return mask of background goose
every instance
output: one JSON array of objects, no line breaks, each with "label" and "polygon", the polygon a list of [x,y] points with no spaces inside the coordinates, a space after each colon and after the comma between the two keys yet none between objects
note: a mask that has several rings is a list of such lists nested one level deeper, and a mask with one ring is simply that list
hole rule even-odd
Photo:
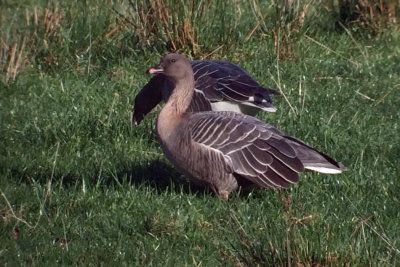
[{"label": "background goose", "polygon": [[157,117],[156,126],[158,138],[165,155],[172,163],[195,183],[209,187],[220,197],[227,198],[229,193],[241,186],[253,185],[264,188],[285,188],[299,180],[299,173],[309,170],[331,174],[340,173],[347,168],[342,164],[293,137],[288,136],[276,128],[253,117],[238,113],[225,111],[225,112],[208,111],[204,112],[187,112],[194,89],[194,75],[189,62],[184,56],[176,54],[169,54],[161,59],[160,64],[148,71],[153,74],[162,73],[169,78],[175,86],[168,100]]},{"label": "background goose", "polygon": [[[270,112],[275,112],[276,108],[272,104],[269,94],[281,94],[275,90],[263,87],[248,74],[245,70],[234,64],[226,61],[218,60],[196,60],[190,62],[194,72],[195,86],[194,96],[189,109],[193,111],[235,111],[251,115],[255,115],[260,109]],[[134,103],[133,123],[139,124],[146,114],[152,110],[162,100],[167,101],[174,87],[173,83],[169,78],[162,74],[158,74],[151,78],[149,82],[143,87],[136,97]]]}]

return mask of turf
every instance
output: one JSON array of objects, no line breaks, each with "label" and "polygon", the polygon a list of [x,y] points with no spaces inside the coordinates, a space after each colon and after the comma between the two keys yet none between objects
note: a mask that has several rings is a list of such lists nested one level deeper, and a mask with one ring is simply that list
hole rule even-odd
[{"label": "turf", "polygon": [[[243,5],[240,21],[224,21],[234,31],[229,42],[227,30],[213,20],[214,28],[200,27],[198,38],[205,55],[232,61],[247,70],[261,84],[282,90],[284,96],[273,98],[278,110],[275,114],[260,113],[259,118],[306,142],[345,164],[349,170],[336,176],[307,173],[301,176],[301,181],[287,190],[257,190],[250,193],[237,192],[225,203],[207,191],[193,186],[173,168],[162,155],[154,131],[154,120],[159,107],[138,126],[131,126],[133,98],[149,78],[145,70],[154,65],[170,46],[166,43],[144,49],[134,37],[136,32],[121,26],[118,34],[108,39],[104,37],[115,27],[120,7],[101,2],[59,2],[49,8],[56,8],[64,21],[58,24],[54,34],[31,22],[28,26],[24,16],[36,8],[42,12],[47,4],[43,1],[26,1],[16,6],[5,1],[1,22],[2,40],[10,46],[15,41],[21,45],[20,31],[25,34],[24,63],[15,80],[6,82],[6,70],[1,74],[0,87],[0,263],[5,266],[24,265],[101,265],[212,266],[325,265],[332,266],[399,265],[400,257],[400,183],[399,178],[400,130],[400,35],[394,28],[377,35],[367,31],[339,30],[335,27],[335,17],[328,12],[313,18],[316,23],[308,25],[293,41],[294,58],[277,58],[268,25],[261,25],[250,38],[245,38],[256,21],[249,6]],[[224,11],[236,12],[229,4]],[[223,49],[215,50],[222,41]],[[179,50],[189,56],[189,50]],[[45,38],[48,48],[42,44]]]}]

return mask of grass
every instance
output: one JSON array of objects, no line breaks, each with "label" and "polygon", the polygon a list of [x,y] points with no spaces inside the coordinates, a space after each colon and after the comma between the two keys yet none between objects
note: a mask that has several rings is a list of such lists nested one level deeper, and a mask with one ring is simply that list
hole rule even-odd
[{"label": "grass", "polygon": [[[118,11],[123,10],[124,2],[69,2],[25,1],[17,5],[5,1],[1,19],[1,61],[4,72],[0,76],[0,265],[151,265],[174,266],[191,265],[215,266],[322,265],[331,266],[400,265],[400,200],[399,196],[400,114],[398,107],[400,103],[400,37],[395,27],[375,36],[364,29],[335,28],[335,17],[330,10],[317,11],[289,43],[292,55],[284,60],[279,53],[272,33],[281,22],[259,22],[260,17],[273,13],[273,6],[258,6],[255,0],[250,7],[239,1],[232,1],[240,10],[227,5],[226,10],[240,14],[238,21],[229,20],[225,29],[213,18],[214,27],[197,27],[196,51],[181,49],[189,56],[223,58],[239,64],[263,85],[281,89],[285,96],[273,98],[278,109],[276,114],[259,113],[260,118],[301,139],[341,161],[348,167],[348,172],[335,176],[307,173],[301,176],[301,181],[286,191],[258,190],[249,194],[235,193],[228,202],[221,201],[208,192],[190,185],[164,158],[155,137],[154,126],[155,111],[136,128],[131,125],[131,109],[135,95],[149,78],[144,72],[172,47],[163,38],[160,44],[145,48],[134,38],[135,30],[121,22]],[[59,20],[43,19],[46,7],[50,14],[60,14]],[[10,58],[14,44],[16,53],[11,63]],[[15,81],[6,71],[15,71]],[[201,22],[208,17],[204,11]],[[18,51],[23,51],[17,63]],[[35,25],[35,7],[38,21]]]}]

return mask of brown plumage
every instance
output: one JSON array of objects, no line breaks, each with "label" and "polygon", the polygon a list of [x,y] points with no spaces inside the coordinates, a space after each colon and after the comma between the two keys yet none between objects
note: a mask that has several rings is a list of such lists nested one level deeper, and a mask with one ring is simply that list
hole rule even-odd
[{"label": "brown plumage", "polygon": [[290,184],[298,182],[300,173],[309,170],[331,174],[341,173],[347,167],[293,137],[287,136],[279,130],[253,117],[233,112],[218,112],[214,111],[196,112],[188,111],[194,89],[194,80],[193,71],[188,61],[184,56],[176,54],[169,54],[161,59],[160,63],[154,68],[149,69],[150,74],[162,73],[173,82],[174,88],[167,102],[158,115],[156,125],[158,138],[165,155],[174,165],[194,182],[210,188],[219,196],[226,198],[230,192],[236,189],[241,185],[253,185],[264,188],[287,188]]}]

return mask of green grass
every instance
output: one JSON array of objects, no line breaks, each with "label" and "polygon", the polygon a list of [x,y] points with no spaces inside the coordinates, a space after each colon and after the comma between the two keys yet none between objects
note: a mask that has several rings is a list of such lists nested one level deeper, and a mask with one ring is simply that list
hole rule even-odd
[{"label": "green grass", "polygon": [[[400,35],[395,29],[378,36],[369,36],[367,32],[336,31],[334,17],[327,12],[313,18],[317,23],[306,26],[294,42],[295,60],[277,60],[271,35],[265,35],[269,24],[263,25],[245,42],[245,37],[256,22],[250,7],[243,5],[241,19],[229,25],[235,29],[235,36],[212,56],[229,60],[242,66],[262,84],[274,88],[281,88],[286,97],[273,97],[278,110],[275,114],[259,113],[260,118],[301,139],[345,164],[348,172],[334,176],[307,173],[301,176],[301,181],[286,191],[260,190],[247,194],[239,192],[233,194],[228,202],[221,201],[209,192],[190,185],[164,158],[155,137],[154,127],[155,111],[136,128],[131,125],[131,109],[135,95],[149,78],[145,70],[154,65],[167,50],[167,44],[144,50],[135,46],[134,30],[123,26],[118,33],[105,41],[104,37],[116,24],[111,2],[60,2],[48,8],[58,7],[65,21],[57,29],[57,38],[49,37],[40,26],[25,25],[25,11],[45,7],[46,3],[25,0],[20,6],[6,3],[1,19],[1,37],[5,43],[21,42],[21,31],[26,37],[24,68],[19,70],[15,82],[6,82],[6,71],[0,77],[0,264],[5,266],[24,265],[118,265],[195,266],[294,265],[361,266],[370,265],[391,266],[400,265],[400,166],[398,158],[400,154]],[[205,55],[215,50],[222,35],[213,37],[220,24],[213,28],[201,27],[199,38],[201,53]],[[43,48],[43,38],[47,38],[49,49]],[[6,70],[7,60],[3,57],[2,62]],[[203,40],[212,42],[202,46]]]}]

